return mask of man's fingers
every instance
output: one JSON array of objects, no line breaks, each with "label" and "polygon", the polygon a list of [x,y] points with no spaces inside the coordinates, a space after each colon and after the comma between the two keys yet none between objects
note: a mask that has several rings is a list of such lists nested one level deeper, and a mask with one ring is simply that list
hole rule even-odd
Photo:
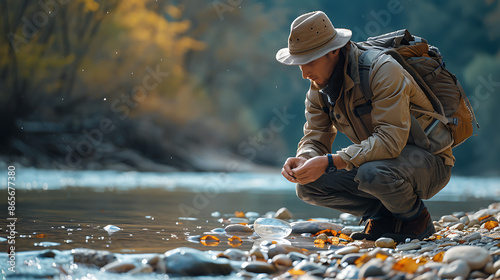
[{"label": "man's fingers", "polygon": [[283,168],[281,173],[282,173],[283,176],[289,181],[293,183],[297,183],[297,180],[287,172],[286,172],[285,168]]}]

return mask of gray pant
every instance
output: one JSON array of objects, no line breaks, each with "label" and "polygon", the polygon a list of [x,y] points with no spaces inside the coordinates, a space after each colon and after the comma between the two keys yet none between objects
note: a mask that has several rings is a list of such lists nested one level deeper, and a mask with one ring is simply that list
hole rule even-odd
[{"label": "gray pant", "polygon": [[397,218],[404,220],[410,220],[416,218],[424,208],[422,199],[429,199],[447,185],[451,175],[451,166],[446,166],[440,156],[433,155],[422,149],[412,145],[407,145],[402,151],[399,157],[392,159],[379,160],[365,163],[359,167],[349,171],[345,170],[339,170],[333,174],[326,173],[314,182],[304,185],[297,184],[296,188],[297,196],[304,201],[310,204],[331,208],[358,216],[363,216],[369,218],[377,218],[391,213]]}]

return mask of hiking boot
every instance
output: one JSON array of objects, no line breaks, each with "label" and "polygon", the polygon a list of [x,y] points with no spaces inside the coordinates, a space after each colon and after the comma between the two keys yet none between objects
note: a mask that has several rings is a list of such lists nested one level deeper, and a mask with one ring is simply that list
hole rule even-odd
[{"label": "hiking boot", "polygon": [[397,220],[392,216],[387,216],[382,218],[372,219],[368,219],[363,232],[358,232],[352,233],[350,237],[355,240],[363,240],[363,239],[375,241],[383,235],[389,233],[394,232],[396,226]]},{"label": "hiking boot", "polygon": [[383,234],[384,237],[388,237],[394,240],[399,243],[404,242],[408,238],[413,239],[417,239],[421,240],[425,238],[429,237],[436,232],[429,212],[428,212],[427,208],[424,208],[421,214],[414,220],[406,221],[399,220],[395,229],[392,233]]}]

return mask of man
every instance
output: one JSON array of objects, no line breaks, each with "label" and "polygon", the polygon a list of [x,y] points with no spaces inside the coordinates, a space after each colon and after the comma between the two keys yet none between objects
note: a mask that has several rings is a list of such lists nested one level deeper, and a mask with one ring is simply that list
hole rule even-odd
[{"label": "man", "polygon": [[[305,116],[304,135],[299,143],[296,157],[288,158],[284,164],[282,174],[288,181],[296,183],[297,196],[307,203],[335,209],[363,217],[367,222],[363,232],[353,233],[352,238],[374,240],[384,236],[391,237],[399,242],[409,238],[424,239],[435,232],[431,217],[422,200],[432,197],[448,183],[455,160],[449,147],[435,156],[411,143],[410,128],[413,118],[424,129],[434,120],[429,116],[410,111],[412,105],[433,112],[433,107],[412,77],[390,55],[379,55],[373,62],[369,75],[369,85],[373,93],[371,102],[370,121],[361,118],[356,112],[356,107],[368,103],[363,94],[359,76],[358,59],[362,52],[351,40],[351,30],[334,28],[329,18],[321,11],[303,14],[293,21],[287,47],[278,51],[276,58],[282,65],[299,65],[304,79],[309,79],[311,83],[305,102]],[[344,133],[354,143],[332,155],[331,148],[337,131]]]}]

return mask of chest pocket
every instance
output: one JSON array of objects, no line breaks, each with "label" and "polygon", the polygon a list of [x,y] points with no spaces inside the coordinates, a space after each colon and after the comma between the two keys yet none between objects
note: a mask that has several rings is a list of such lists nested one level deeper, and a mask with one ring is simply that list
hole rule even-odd
[{"label": "chest pocket", "polygon": [[338,106],[335,106],[331,112],[330,117],[331,119],[339,124],[346,126],[349,126],[350,124],[346,117],[345,116],[341,111]]}]

